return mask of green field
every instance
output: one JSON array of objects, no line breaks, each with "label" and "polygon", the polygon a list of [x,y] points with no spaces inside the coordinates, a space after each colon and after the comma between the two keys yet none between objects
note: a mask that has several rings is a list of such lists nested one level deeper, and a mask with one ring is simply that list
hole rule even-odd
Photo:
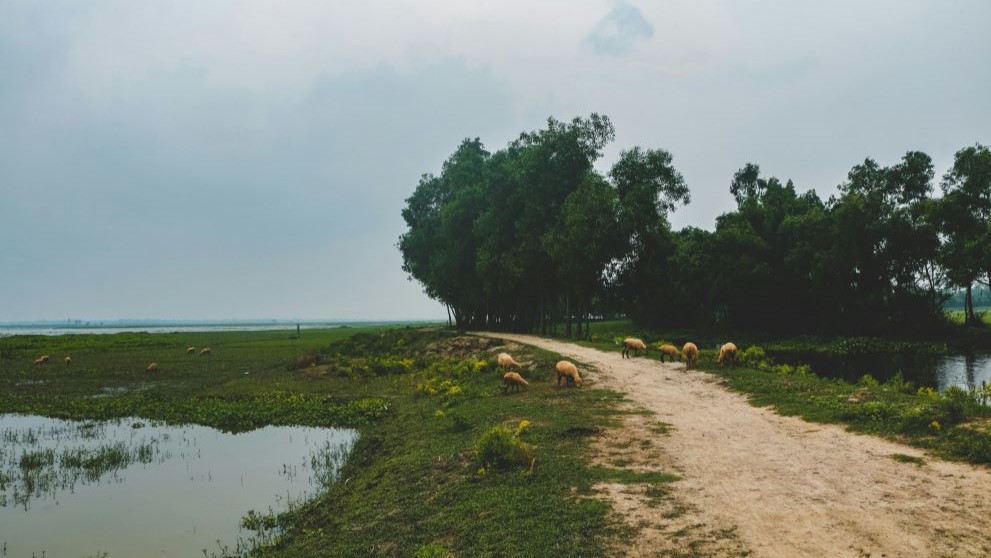
[{"label": "green field", "polygon": [[[589,497],[596,482],[606,481],[642,484],[660,494],[673,476],[589,465],[584,456],[592,439],[623,419],[618,393],[592,388],[555,388],[552,381],[556,355],[536,350],[516,351],[516,359],[531,363],[525,372],[531,389],[504,396],[493,354],[483,340],[461,346],[450,341],[454,334],[436,329],[305,329],[300,340],[285,332],[251,332],[45,336],[0,338],[0,411],[83,419],[135,416],[175,423],[191,422],[236,431],[271,424],[358,427],[361,436],[340,478],[308,504],[275,517],[247,517],[248,524],[274,526],[277,535],[254,553],[261,556],[542,556],[601,556],[624,542],[631,532],[609,515],[609,504]],[[318,366],[294,367],[297,357],[320,353]],[[186,346],[211,347],[213,357],[186,356]],[[31,362],[43,353],[52,356],[52,364],[36,366]],[[157,373],[144,370],[152,360],[160,365]],[[65,355],[73,357],[71,366],[61,363]],[[487,432],[485,447],[475,447]]]}]

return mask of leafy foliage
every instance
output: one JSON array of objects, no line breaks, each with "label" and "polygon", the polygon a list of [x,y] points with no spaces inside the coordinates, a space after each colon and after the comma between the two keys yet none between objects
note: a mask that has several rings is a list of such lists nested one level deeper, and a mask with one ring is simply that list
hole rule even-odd
[{"label": "leafy foliage", "polygon": [[595,114],[563,123],[550,118],[545,129],[524,133],[503,149],[490,154],[478,138],[465,140],[444,164],[440,176],[424,175],[402,213],[409,229],[399,239],[405,269],[429,294],[449,307],[459,327],[549,332],[564,323],[566,335],[588,336],[587,320],[592,316],[628,315],[639,325],[657,327],[713,326],[774,332],[842,333],[849,335],[928,334],[946,323],[942,308],[951,289],[966,290],[965,323],[980,324],[969,293],[975,283],[991,284],[991,152],[981,144],[960,150],[942,181],[943,197],[933,197],[935,172],[930,156],[910,150],[894,165],[884,166],[869,158],[851,168],[837,196],[822,200],[813,189],[802,193],[792,182],[762,175],[759,165],[750,162],[733,175],[729,188],[738,208],[719,217],[712,232],[694,227],[673,231],[667,216],[692,196],[668,151],[635,147],[623,151],[605,175],[593,166],[615,134],[608,118]]}]

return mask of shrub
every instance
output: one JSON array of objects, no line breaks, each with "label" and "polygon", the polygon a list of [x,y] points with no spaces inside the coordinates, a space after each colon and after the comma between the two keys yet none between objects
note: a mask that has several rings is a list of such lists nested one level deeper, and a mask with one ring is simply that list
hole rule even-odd
[{"label": "shrub", "polygon": [[491,428],[482,434],[476,443],[476,451],[479,461],[484,468],[508,468],[514,465],[523,465],[528,464],[531,458],[530,453],[530,447],[515,436],[513,432],[504,426],[498,425]]},{"label": "shrub", "polygon": [[885,383],[885,387],[889,388],[893,391],[908,394],[915,392],[913,383],[905,380],[900,370],[899,372]]},{"label": "shrub", "polygon": [[740,353],[739,360],[743,365],[758,369],[764,368],[770,365],[764,349],[758,346],[753,345]]},{"label": "shrub", "polygon": [[857,385],[861,387],[870,388],[875,388],[879,386],[878,382],[872,375],[866,374],[859,379]]}]

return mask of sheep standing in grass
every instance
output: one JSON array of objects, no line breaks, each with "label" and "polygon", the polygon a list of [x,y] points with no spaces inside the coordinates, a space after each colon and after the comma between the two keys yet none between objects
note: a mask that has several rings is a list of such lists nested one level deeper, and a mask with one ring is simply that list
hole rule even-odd
[{"label": "sheep standing in grass", "polygon": [[195,347],[191,346],[186,349],[186,353],[187,355],[191,355],[195,353],[196,349]]},{"label": "sheep standing in grass", "polygon": [[686,369],[694,368],[697,365],[699,352],[698,347],[694,343],[688,342],[683,347],[682,352],[686,365]]},{"label": "sheep standing in grass", "polygon": [[508,393],[509,389],[512,388],[516,391],[518,391],[520,387],[524,387],[528,389],[529,383],[519,374],[515,372],[507,372],[503,377],[505,385],[504,393]]},{"label": "sheep standing in grass", "polygon": [[629,358],[629,354],[632,349],[637,357],[642,349],[646,356],[647,350],[647,346],[642,340],[635,338],[626,338],[623,342],[623,347],[622,356],[625,358]]},{"label": "sheep standing in grass", "polygon": [[70,356],[66,356],[64,359],[64,363],[67,367],[68,366],[71,364],[72,360]]},{"label": "sheep standing in grass", "polygon": [[675,346],[668,344],[663,344],[659,346],[660,358],[661,362],[664,362],[664,357],[668,355],[671,359],[671,362],[680,359],[680,354],[678,350]]},{"label": "sheep standing in grass", "polygon": [[582,380],[576,367],[574,364],[568,361],[559,361],[556,365],[557,380],[556,384],[559,388],[561,379],[565,378],[565,386],[568,386],[569,380],[574,382],[576,387],[581,386]]},{"label": "sheep standing in grass", "polygon": [[717,361],[717,363],[723,364],[727,362],[731,364],[735,364],[737,355],[737,346],[729,341],[721,347]]},{"label": "sheep standing in grass", "polygon": [[209,348],[204,348],[199,351],[200,356],[212,356],[212,350]]},{"label": "sheep standing in grass", "polygon": [[149,372],[157,372],[158,370],[158,364],[155,362],[153,362],[148,365],[146,370]]},{"label": "sheep standing in grass", "polygon": [[34,366],[35,365],[40,365],[49,363],[50,359],[50,355],[42,355],[33,361]]},{"label": "sheep standing in grass", "polygon": [[514,360],[512,356],[504,352],[497,355],[497,360],[499,369],[503,370],[507,370],[511,368],[516,368],[518,371],[521,367],[520,364]]}]

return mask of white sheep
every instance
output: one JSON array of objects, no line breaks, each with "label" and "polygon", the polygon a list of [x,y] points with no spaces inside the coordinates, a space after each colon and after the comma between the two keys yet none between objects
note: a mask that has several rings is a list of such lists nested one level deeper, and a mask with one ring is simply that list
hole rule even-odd
[{"label": "white sheep", "polygon": [[737,346],[729,341],[723,345],[720,350],[717,362],[721,364],[727,361],[732,364],[735,364],[737,355]]},{"label": "white sheep", "polygon": [[622,356],[625,358],[629,358],[629,354],[632,349],[637,356],[641,350],[647,355],[647,346],[642,340],[635,338],[626,338],[623,342],[623,347]]},{"label": "white sheep", "polygon": [[158,365],[156,362],[152,362],[147,366],[146,370],[149,372],[154,372],[158,371]]},{"label": "white sheep", "polygon": [[212,356],[212,350],[209,348],[204,348],[199,351],[200,356]]},{"label": "white sheep", "polygon": [[682,351],[686,364],[686,368],[690,369],[697,365],[699,352],[698,347],[694,343],[688,342],[683,347]]},{"label": "white sheep", "polygon": [[68,366],[71,364],[72,360],[70,356],[66,356],[64,359],[64,363],[67,367]]},{"label": "white sheep", "polygon": [[195,347],[191,346],[186,349],[186,353],[187,355],[191,355],[195,353],[196,349]]},{"label": "white sheep", "polygon": [[557,380],[556,384],[559,388],[561,379],[565,378],[565,386],[569,385],[569,378],[577,387],[582,385],[582,380],[576,366],[571,362],[561,360],[556,365]]},{"label": "white sheep", "polygon": [[665,355],[671,357],[671,362],[673,362],[677,359],[680,359],[680,354],[678,350],[675,346],[668,344],[661,344],[659,347],[660,355],[660,359],[663,363]]},{"label": "white sheep", "polygon": [[520,387],[524,387],[528,389],[529,383],[519,374],[515,372],[507,372],[503,377],[505,385],[504,393],[508,393],[509,389],[512,387],[514,391],[518,391]]},{"label": "white sheep", "polygon": [[520,369],[521,367],[519,363],[514,360],[512,356],[504,352],[497,355],[497,360],[499,369],[506,369],[513,368]]}]

